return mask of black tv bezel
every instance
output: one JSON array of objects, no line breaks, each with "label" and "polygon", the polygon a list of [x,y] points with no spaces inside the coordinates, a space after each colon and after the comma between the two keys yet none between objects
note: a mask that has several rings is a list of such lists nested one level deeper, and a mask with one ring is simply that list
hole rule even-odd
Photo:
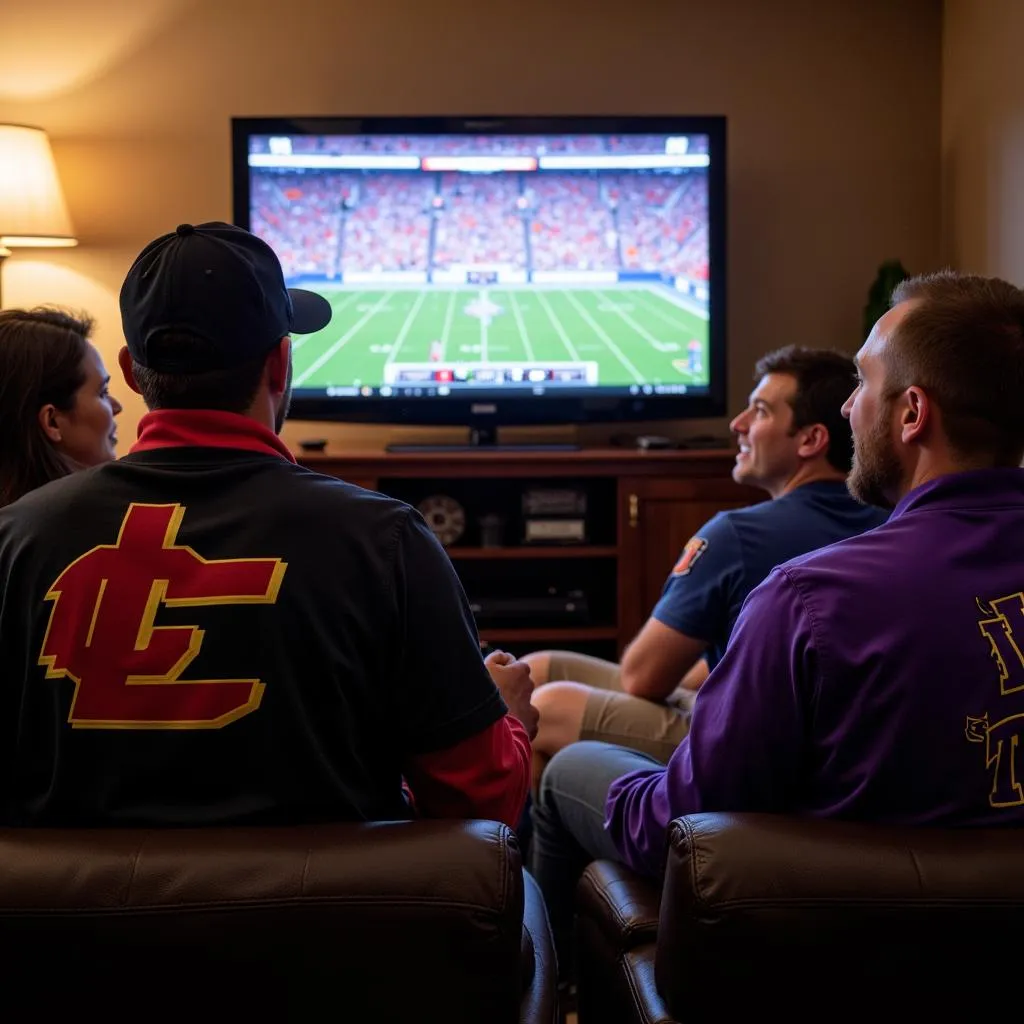
[{"label": "black tv bezel", "polygon": [[522,116],[307,116],[231,118],[233,223],[250,229],[250,184],[247,140],[253,135],[281,134],[350,135],[509,134],[705,134],[709,140],[708,196],[709,236],[709,349],[710,382],[706,394],[590,396],[578,391],[569,396],[475,397],[313,397],[294,392],[289,415],[290,420],[429,426],[463,426],[473,429],[503,426],[537,426],[717,418],[726,414],[727,393],[726,272],[726,118],[722,115],[640,116],[632,115],[598,116],[582,115]]}]

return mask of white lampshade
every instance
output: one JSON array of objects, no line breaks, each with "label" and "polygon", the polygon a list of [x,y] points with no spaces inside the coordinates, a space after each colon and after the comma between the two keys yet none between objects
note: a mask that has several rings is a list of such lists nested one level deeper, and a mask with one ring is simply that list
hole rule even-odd
[{"label": "white lampshade", "polygon": [[42,129],[18,125],[0,124],[0,250],[5,247],[38,246],[42,247],[73,246],[77,244],[59,180],[48,137]]}]

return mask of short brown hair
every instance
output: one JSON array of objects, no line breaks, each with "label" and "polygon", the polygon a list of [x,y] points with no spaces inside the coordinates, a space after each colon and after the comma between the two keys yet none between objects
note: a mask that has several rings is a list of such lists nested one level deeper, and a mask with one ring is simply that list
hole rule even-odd
[{"label": "short brown hair", "polygon": [[770,373],[786,373],[796,378],[796,390],[790,404],[793,411],[793,431],[814,424],[822,424],[828,432],[829,442],[826,454],[829,463],[837,470],[848,473],[852,467],[853,449],[852,431],[841,410],[854,387],[856,369],[852,358],[836,351],[790,345],[766,354],[755,364],[755,381]]},{"label": "short brown hair", "polygon": [[947,270],[906,279],[893,290],[892,306],[907,301],[917,303],[895,329],[884,351],[887,398],[892,398],[914,384],[922,388],[940,408],[944,430],[953,452],[967,460],[1017,467],[1024,456],[1024,291],[1002,279],[962,274]]},{"label": "short brown hair", "polygon": [[[195,373],[156,371],[133,361],[132,370],[136,385],[149,409],[203,409],[245,413],[252,406],[269,353],[227,368]],[[212,348],[210,343],[197,335],[181,332],[167,332],[151,343],[150,348],[161,352],[160,359],[171,366],[177,360],[184,366],[202,362],[206,352]]]},{"label": "short brown hair", "polygon": [[69,474],[76,468],[48,439],[39,421],[39,410],[48,403],[66,412],[74,406],[76,393],[87,379],[84,367],[93,321],[85,315],[76,316],[57,308],[41,307],[29,310],[14,309],[0,312],[0,428],[3,437],[0,446],[0,506],[11,503],[37,487]]}]

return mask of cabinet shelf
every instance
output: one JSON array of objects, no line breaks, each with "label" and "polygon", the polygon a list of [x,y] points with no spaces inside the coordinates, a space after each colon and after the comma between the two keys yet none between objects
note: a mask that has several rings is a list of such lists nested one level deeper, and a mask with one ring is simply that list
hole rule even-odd
[{"label": "cabinet shelf", "polygon": [[618,556],[618,548],[613,545],[573,545],[558,545],[536,546],[523,545],[503,547],[454,547],[446,549],[449,556],[453,561],[459,560],[544,559],[589,558],[613,558]]}]

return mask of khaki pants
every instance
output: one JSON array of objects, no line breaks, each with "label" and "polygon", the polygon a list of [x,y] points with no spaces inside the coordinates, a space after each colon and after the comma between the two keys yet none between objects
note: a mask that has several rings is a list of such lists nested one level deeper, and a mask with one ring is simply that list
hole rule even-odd
[{"label": "khaki pants", "polygon": [[688,703],[694,695],[678,690],[662,704],[625,694],[620,685],[620,668],[618,664],[583,654],[558,650],[550,652],[549,682],[572,681],[590,686],[595,691],[587,698],[581,726],[580,739],[605,741],[645,753],[666,764],[689,728],[690,715]]}]

